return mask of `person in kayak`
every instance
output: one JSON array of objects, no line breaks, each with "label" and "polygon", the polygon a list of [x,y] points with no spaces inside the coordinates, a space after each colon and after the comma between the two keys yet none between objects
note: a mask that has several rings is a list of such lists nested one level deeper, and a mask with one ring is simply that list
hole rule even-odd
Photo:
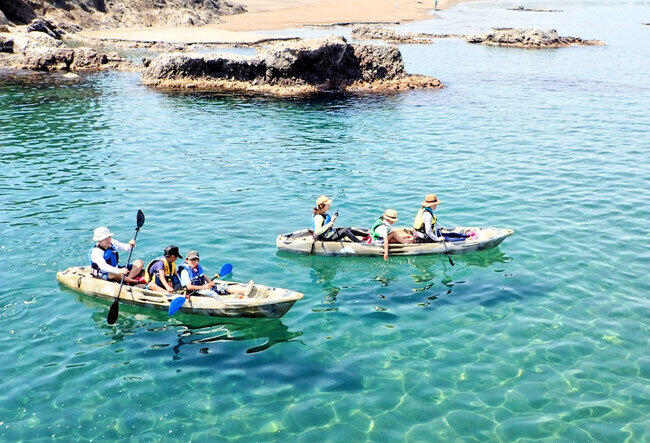
[{"label": "person in kayak", "polygon": [[379,219],[375,221],[375,222],[370,229],[370,240],[372,244],[383,245],[384,247],[384,260],[388,260],[389,243],[395,243],[406,244],[413,243],[413,238],[408,235],[402,235],[393,229],[393,225],[397,220],[397,212],[393,209],[387,209]]},{"label": "person in kayak", "polygon": [[414,219],[413,228],[415,238],[418,243],[440,242],[449,241],[461,241],[469,236],[465,234],[452,232],[445,232],[443,236],[441,228],[437,223],[437,217],[433,214],[438,204],[443,203],[438,199],[436,194],[427,194],[423,202]]},{"label": "person in kayak", "polygon": [[131,285],[141,283],[141,280],[137,278],[142,270],[144,264],[142,260],[137,260],[125,267],[119,265],[119,251],[128,251],[135,246],[135,242],[132,238],[127,245],[112,238],[114,234],[106,227],[99,227],[94,230],[93,239],[96,243],[91,249],[90,254],[91,273],[95,277],[110,281],[120,282],[124,275],[124,282]]},{"label": "person in kayak", "polygon": [[333,226],[338,216],[338,211],[332,218],[327,212],[330,208],[332,200],[326,196],[320,196],[316,201],[316,205],[313,209],[314,239],[321,241],[340,241],[346,238],[354,242],[362,242],[357,236],[366,237],[368,233],[358,230],[354,230],[350,228],[336,228]]},{"label": "person in kayak", "polygon": [[147,289],[159,292],[172,292],[180,287],[180,282],[177,273],[176,260],[182,257],[177,246],[171,245],[164,249],[163,256],[156,258],[149,263],[145,270],[145,278],[147,285]]},{"label": "person in kayak", "polygon": [[186,256],[185,263],[179,265],[178,270],[180,281],[180,285],[185,288],[187,296],[191,293],[195,292],[201,295],[215,297],[219,295],[231,294],[245,297],[250,295],[254,287],[254,281],[250,280],[244,291],[239,291],[224,284],[217,284],[206,276],[202,267],[199,263],[201,259],[197,250],[190,250]]}]

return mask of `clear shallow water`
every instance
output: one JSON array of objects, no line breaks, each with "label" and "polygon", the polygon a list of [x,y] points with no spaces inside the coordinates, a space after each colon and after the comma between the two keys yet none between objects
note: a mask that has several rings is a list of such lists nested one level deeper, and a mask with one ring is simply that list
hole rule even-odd
[{"label": "clear shallow water", "polygon": [[[41,438],[213,438],[327,440],[539,439],[637,441],[649,438],[648,290],[650,193],[648,47],[639,43],[650,31],[639,24],[648,3],[621,3],[611,8],[591,4],[576,25],[580,33],[556,26],[562,32],[606,40],[606,48],[570,48],[554,51],[526,51],[470,46],[456,40],[441,40],[432,46],[402,46],[410,71],[436,75],[448,86],[445,90],[380,97],[328,96],[307,100],[161,94],[141,87],[135,74],[105,73],[59,87],[7,80],[0,87],[0,251],[6,284],[0,293],[0,352],[3,356],[0,438],[6,440]],[[138,207],[148,215],[134,256],[149,259],[170,243],[200,250],[205,267],[214,271],[226,260],[235,264],[234,279],[259,281],[302,291],[306,295],[283,319],[204,321],[181,317],[171,320],[147,310],[124,309],[115,328],[105,325],[107,306],[58,287],[55,271],[86,262],[93,227],[107,223],[121,240],[130,238]],[[333,196],[343,224],[367,225],[387,206],[397,209],[404,223],[409,223],[423,195],[434,190],[446,202],[438,208],[442,224],[512,227],[517,233],[496,249],[454,257],[455,268],[444,257],[335,259],[276,253],[275,235],[306,226],[313,199],[323,193]],[[503,10],[467,3],[458,8],[486,15],[502,25],[520,22],[502,22]],[[569,23],[585,4],[575,3],[558,21]],[[443,20],[464,21],[452,11]]]}]

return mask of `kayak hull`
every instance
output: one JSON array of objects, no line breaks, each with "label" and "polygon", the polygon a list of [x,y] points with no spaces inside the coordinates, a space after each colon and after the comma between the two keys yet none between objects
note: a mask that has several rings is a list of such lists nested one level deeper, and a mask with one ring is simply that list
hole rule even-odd
[{"label": "kayak hull", "polygon": [[[498,228],[458,227],[444,232],[454,232],[463,233],[473,231],[477,233],[475,237],[460,242],[430,243],[402,244],[389,244],[389,255],[427,255],[444,254],[447,250],[451,253],[461,253],[492,248],[497,246],[515,232],[511,229]],[[384,250],[383,245],[360,243],[356,243],[349,241],[314,241],[312,231],[308,229],[304,229],[287,234],[282,234],[277,237],[276,244],[279,250],[306,254],[323,255],[330,255],[383,256]],[[403,233],[410,234],[413,230],[409,228],[395,228]]]},{"label": "kayak hull", "polygon": [[[274,288],[256,284],[249,297],[241,298],[231,295],[221,296],[217,298],[199,295],[192,296],[185,303],[179,312],[196,315],[215,317],[277,318],[282,316],[293,306],[295,302],[303,297],[302,293],[279,288]],[[73,267],[57,273],[57,280],[64,286],[70,289],[95,298],[114,301],[119,289],[119,283],[106,281],[92,276],[89,267]],[[151,291],[137,286],[130,286],[124,285],[120,297],[120,303],[136,306],[168,311],[170,302],[183,294],[174,294]],[[244,290],[247,284],[223,281],[215,281],[222,284],[226,284],[233,288]]]}]

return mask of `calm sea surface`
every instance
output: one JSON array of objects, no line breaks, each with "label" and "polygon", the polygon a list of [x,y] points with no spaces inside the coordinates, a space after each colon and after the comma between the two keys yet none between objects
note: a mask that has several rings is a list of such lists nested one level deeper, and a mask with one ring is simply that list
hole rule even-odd
[{"label": "calm sea surface", "polygon": [[[526,3],[530,6],[565,9],[563,13],[525,13],[504,10],[515,3],[469,3],[441,13],[441,18],[405,26],[406,30],[429,32],[472,32],[491,26],[553,26],[561,33],[605,40],[609,46],[537,51],[472,46],[455,39],[401,48],[409,70],[436,76],[448,86],[442,91],[371,97],[327,96],[306,100],[165,94],[143,88],[133,73],[104,73],[57,85],[11,80],[0,81],[0,254],[3,282],[0,292],[0,440],[54,439],[193,439],[375,441],[491,440],[640,441],[650,438],[649,274],[650,264],[650,51],[649,2],[584,2]],[[227,260],[235,265],[233,277],[302,291],[306,295],[281,320],[196,320],[123,307],[117,325],[106,325],[107,306],[58,286],[55,271],[86,263],[94,227],[107,224],[121,240],[132,238],[137,208],[147,215],[134,257],[149,260],[169,244],[200,251],[203,265],[213,272]],[[455,256],[452,268],[445,257],[343,258],[300,256],[276,252],[275,236],[309,225],[313,200],[322,193],[332,196],[342,225],[368,226],[387,206],[397,209],[403,223],[410,223],[425,193],[436,192],[444,202],[438,210],[441,224],[510,227],[517,232],[497,249]]]}]

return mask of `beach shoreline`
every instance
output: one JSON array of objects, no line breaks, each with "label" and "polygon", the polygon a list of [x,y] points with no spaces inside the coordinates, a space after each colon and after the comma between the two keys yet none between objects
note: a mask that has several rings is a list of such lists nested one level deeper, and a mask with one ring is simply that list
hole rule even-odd
[{"label": "beach shoreline", "polygon": [[[76,34],[84,38],[98,40],[179,43],[187,44],[198,43],[254,43],[260,40],[271,39],[279,37],[269,32],[313,26],[328,26],[366,24],[396,24],[429,19],[433,17],[434,2],[421,0],[359,0],[352,5],[344,0],[295,0],[289,5],[272,0],[242,0],[242,4],[247,8],[247,12],[223,17],[221,22],[198,27],[120,28],[82,31]],[[473,0],[439,0],[437,9],[446,9],[458,3]]]}]

